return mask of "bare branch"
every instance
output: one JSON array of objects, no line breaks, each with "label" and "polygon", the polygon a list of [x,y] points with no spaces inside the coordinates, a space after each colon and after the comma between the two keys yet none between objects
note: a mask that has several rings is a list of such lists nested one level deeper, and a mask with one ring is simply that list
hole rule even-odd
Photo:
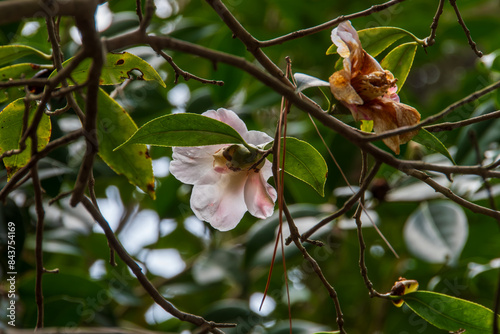
[{"label": "bare branch", "polygon": [[0,201],[3,201],[6,197],[14,188],[26,174],[30,173],[29,172],[36,162],[45,157],[51,152],[56,149],[69,143],[74,141],[82,136],[82,129],[71,132],[60,138],[51,141],[47,145],[43,150],[39,151],[36,155],[32,156],[29,162],[25,166],[20,169],[12,176],[10,180],[0,191]]},{"label": "bare branch", "polygon": [[443,12],[443,9],[445,0],[440,0],[437,10],[430,27],[431,29],[430,35],[428,37],[424,39],[424,47],[432,46],[435,42],[436,32],[438,27],[439,19]]},{"label": "bare branch", "polygon": [[500,110],[492,112],[482,115],[456,122],[446,122],[424,127],[427,131],[432,132],[450,131],[458,128],[488,120],[493,119],[500,118]]},{"label": "bare branch", "polygon": [[182,76],[186,82],[190,79],[192,79],[198,81],[204,84],[211,84],[221,86],[225,85],[223,81],[205,79],[192,74],[183,70],[173,61],[172,57],[167,54],[161,50],[154,50],[161,56],[170,64],[173,69],[175,73],[175,79],[174,83],[177,84],[178,82],[178,76]]},{"label": "bare branch", "polygon": [[82,43],[84,47],[92,57],[92,63],[89,72],[85,106],[85,121],[84,126],[86,142],[86,152],[81,166],[79,172],[70,201],[70,206],[76,206],[83,196],[86,187],[93,167],[94,157],[98,150],[96,128],[97,108],[98,110],[97,100],[99,89],[101,71],[104,63],[103,55],[103,47],[98,32],[96,31],[94,13],[98,2],[94,1],[94,6],[92,10],[78,17],[76,21],[78,27],[82,35]]},{"label": "bare branch", "polygon": [[454,9],[459,23],[460,25],[463,29],[466,35],[469,44],[472,49],[476,54],[480,59],[483,55],[483,53],[482,52],[478,50],[476,44],[472,39],[470,31],[467,27],[456,4],[456,0],[449,0],[450,3]]},{"label": "bare branch", "polygon": [[404,170],[405,173],[418,179],[426,183],[435,190],[455,202],[461,206],[470,210],[475,213],[477,213],[494,218],[495,219],[500,219],[500,212],[498,211],[483,207],[468,201],[461,197],[457,195],[448,188],[439,184],[435,181],[428,175],[422,172],[415,169],[411,169],[407,170]]},{"label": "bare branch", "polygon": [[311,28],[295,31],[286,35],[269,40],[265,41],[258,41],[258,47],[267,47],[284,43],[285,42],[296,39],[313,34],[317,33],[324,30],[329,29],[339,24],[344,21],[350,20],[361,17],[368,16],[374,13],[382,11],[406,0],[392,0],[384,3],[372,6],[365,10],[355,13],[347,15],[342,15],[332,20]]},{"label": "bare branch", "polygon": [[444,117],[456,109],[462,106],[474,101],[487,94],[499,88],[500,86],[500,81],[498,81],[482,89],[477,91],[458,101],[452,104],[440,112],[434,115],[429,117],[417,124],[413,126],[409,126],[401,127],[397,129],[385,132],[374,136],[366,136],[364,140],[371,141],[380,140],[386,138],[397,135],[410,132],[419,129],[440,119]]},{"label": "bare branch", "polygon": [[302,254],[304,258],[308,261],[316,274],[319,278],[323,285],[327,290],[330,297],[334,301],[337,316],[336,320],[340,333],[345,334],[343,314],[341,308],[340,302],[338,298],[338,295],[335,289],[328,281],[324,275],[319,265],[314,258],[310,255],[302,244],[300,240],[301,238],[300,234],[286,205],[285,205],[283,209],[289,226],[290,231],[290,235],[294,243],[299,250]]},{"label": "bare branch", "polygon": [[223,334],[223,332],[216,327],[233,327],[236,325],[230,324],[219,324],[208,321],[199,316],[182,312],[162,296],[142,271],[141,267],[136,263],[123,247],[110,228],[108,223],[98,210],[87,197],[83,196],[81,200],[82,205],[84,206],[103,230],[110,245],[123,262],[129,267],[137,278],[139,282],[157,304],[169,313],[180,320],[189,322],[198,326],[205,326],[211,333]]}]

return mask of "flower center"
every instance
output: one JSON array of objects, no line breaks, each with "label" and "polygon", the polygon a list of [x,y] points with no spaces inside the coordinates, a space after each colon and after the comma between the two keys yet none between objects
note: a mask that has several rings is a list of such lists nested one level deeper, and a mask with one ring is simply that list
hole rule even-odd
[{"label": "flower center", "polygon": [[397,81],[394,77],[391,72],[387,71],[375,71],[368,74],[362,74],[358,75],[351,80],[351,84],[358,94],[363,100],[365,103],[370,101],[387,93],[390,88],[395,86]]},{"label": "flower center", "polygon": [[230,171],[235,172],[239,172],[243,170],[249,170],[251,167],[256,173],[261,169],[265,162],[264,158],[257,166],[256,163],[263,157],[263,152],[256,148],[248,148],[240,144],[236,144],[218,150],[213,156],[214,158],[213,166],[215,171],[219,173],[226,173]]}]

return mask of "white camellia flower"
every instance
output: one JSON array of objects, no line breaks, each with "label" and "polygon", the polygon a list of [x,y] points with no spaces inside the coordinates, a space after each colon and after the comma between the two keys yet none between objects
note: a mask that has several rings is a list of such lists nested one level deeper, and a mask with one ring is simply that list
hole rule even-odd
[{"label": "white camellia flower", "polygon": [[248,131],[243,121],[231,110],[221,108],[216,111],[208,110],[202,115],[221,121],[233,127],[250,146],[256,149],[252,150],[241,145],[233,145],[229,144],[194,147],[173,147],[173,160],[170,164],[170,172],[179,180],[184,183],[193,185],[192,193],[190,202],[192,210],[199,219],[209,222],[213,227],[221,231],[233,229],[240,221],[247,210],[254,216],[262,219],[272,215],[277,194],[274,188],[267,183],[267,179],[272,176],[271,163],[264,158],[256,167],[255,165],[262,156],[262,152],[256,148],[262,147],[273,140],[269,135],[259,131]]}]

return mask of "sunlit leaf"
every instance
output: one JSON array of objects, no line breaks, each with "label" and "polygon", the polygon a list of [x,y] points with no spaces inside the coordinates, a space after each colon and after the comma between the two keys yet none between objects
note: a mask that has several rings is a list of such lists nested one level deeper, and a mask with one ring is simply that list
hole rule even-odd
[{"label": "sunlit leaf", "polygon": [[[155,198],[155,188],[151,157],[149,155],[146,145],[129,145],[117,151],[113,151],[115,147],[121,144],[137,131],[137,126],[130,116],[118,103],[102,90],[99,90],[98,99],[97,128],[97,134],[99,142],[99,155],[108,166],[118,174],[123,174],[131,183],[150,195],[153,198]],[[77,95],[78,103],[83,107],[84,101]]]},{"label": "sunlit leaf", "polygon": [[37,56],[41,58],[46,60],[50,60],[51,56],[44,53],[32,47],[23,45],[6,45],[4,46],[0,46],[0,66],[4,65],[23,57],[32,55]]},{"label": "sunlit leaf", "polygon": [[457,260],[468,238],[468,223],[467,218],[461,207],[453,202],[449,201],[437,201],[429,203],[423,202],[419,207],[408,219],[404,228],[404,236],[408,249],[416,256],[425,261],[432,263],[452,263]]},{"label": "sunlit leaf", "polygon": [[313,87],[330,86],[329,82],[327,82],[318,78],[308,75],[301,73],[295,73],[294,76],[296,83],[296,90],[300,92],[308,88]]},{"label": "sunlit leaf", "polygon": [[416,43],[420,40],[417,37],[408,31],[400,28],[394,27],[377,27],[365,29],[358,31],[359,37],[364,50],[372,56],[375,57],[390,46],[395,42],[403,37],[408,36],[415,40]]},{"label": "sunlit leaf", "polygon": [[427,291],[417,291],[401,297],[409,308],[421,317],[438,328],[449,331],[455,331],[464,330],[468,334],[483,334],[492,332],[493,316],[493,312],[489,309],[481,305],[465,300],[443,294]]},{"label": "sunlit leaf", "polygon": [[221,144],[243,144],[245,142],[239,133],[229,125],[215,119],[197,114],[184,113],[163,116],[155,119],[147,123],[140,128],[126,141],[116,148],[118,150],[125,145],[138,143],[151,145],[168,147],[181,146],[199,146]]},{"label": "sunlit leaf", "polygon": [[[4,108],[0,114],[0,154],[13,149],[19,149],[19,142],[22,136],[23,124],[23,117],[25,110],[25,103],[23,99],[17,99]],[[18,170],[24,166],[29,162],[31,154],[31,138],[26,139],[26,149],[21,153],[3,159],[9,178]],[[50,139],[51,133],[51,124],[49,116],[43,114],[37,130],[38,144],[38,150],[42,149],[46,146]],[[29,119],[28,124],[30,124],[35,114],[36,106],[36,102],[31,102],[29,110]]]},{"label": "sunlit leaf", "polygon": [[[322,196],[324,196],[324,186],[326,181],[328,170],[327,165],[324,159],[318,151],[313,146],[306,142],[292,137],[287,137],[286,140],[285,168],[285,172],[294,177],[308,184]],[[283,152],[284,141],[282,139],[280,152]]]},{"label": "sunlit leaf", "polygon": [[361,131],[368,132],[368,133],[372,132],[373,128],[373,120],[361,120],[361,125],[360,127]]},{"label": "sunlit leaf", "polygon": [[456,164],[448,150],[440,140],[431,133],[424,129],[420,129],[418,134],[412,138],[412,140],[424,146],[430,150],[439,153],[443,155],[447,158],[454,164]]},{"label": "sunlit leaf", "polygon": [[398,79],[397,83],[398,87],[398,91],[401,89],[405,82],[411,68],[417,48],[418,44],[415,42],[408,43],[402,44],[390,51],[385,58],[381,61],[381,65],[384,69],[388,70]]},{"label": "sunlit leaf", "polygon": [[[161,86],[166,87],[164,82],[154,68],[149,63],[137,56],[127,52],[121,53],[107,53],[105,64],[103,65],[100,80],[100,85],[114,85],[119,84],[130,77],[131,73],[136,71],[141,74],[136,79],[148,81],[154,81],[160,84]],[[89,58],[85,58],[71,73],[71,78],[78,83],[84,83],[87,79],[92,60]],[[73,60],[73,57],[63,63],[64,66]],[[58,72],[54,71],[50,77],[54,76]]]}]

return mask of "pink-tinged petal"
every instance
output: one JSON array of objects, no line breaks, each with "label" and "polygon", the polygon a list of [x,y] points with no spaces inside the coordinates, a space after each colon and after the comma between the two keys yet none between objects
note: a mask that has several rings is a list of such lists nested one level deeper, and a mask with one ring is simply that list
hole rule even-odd
[{"label": "pink-tinged petal", "polygon": [[187,184],[211,184],[217,182],[221,176],[213,169],[214,160],[213,155],[221,148],[228,146],[229,145],[209,145],[211,146],[193,147],[174,147],[173,150],[172,160],[169,167],[171,173],[180,181]]},{"label": "pink-tinged petal", "polygon": [[251,171],[246,182],[244,193],[245,202],[249,212],[255,217],[263,219],[272,215],[274,211],[274,206],[277,196],[276,190],[270,185],[266,181],[263,177],[263,174]]},{"label": "pink-tinged petal", "polygon": [[350,56],[350,51],[348,46],[347,45],[338,34],[339,27],[338,27],[334,29],[333,28],[331,35],[331,39],[333,43],[337,46],[337,52],[341,57],[346,58]]},{"label": "pink-tinged petal", "polygon": [[192,210],[199,219],[206,221],[215,228],[221,231],[226,231],[234,228],[240,221],[247,210],[244,198],[244,189],[247,178],[246,173],[239,173],[227,174],[220,178],[218,183],[210,185],[195,185],[193,188],[190,202]]},{"label": "pink-tinged petal", "polygon": [[248,131],[246,126],[244,122],[240,119],[236,113],[228,109],[223,108],[219,108],[217,111],[213,110],[209,110],[203,113],[202,115],[215,119],[227,124],[235,129],[240,135],[244,136]]},{"label": "pink-tinged petal", "polygon": [[273,139],[273,138],[268,135],[264,132],[251,130],[246,133],[246,134],[242,136],[245,141],[250,144],[257,146],[264,145],[274,140]]}]

